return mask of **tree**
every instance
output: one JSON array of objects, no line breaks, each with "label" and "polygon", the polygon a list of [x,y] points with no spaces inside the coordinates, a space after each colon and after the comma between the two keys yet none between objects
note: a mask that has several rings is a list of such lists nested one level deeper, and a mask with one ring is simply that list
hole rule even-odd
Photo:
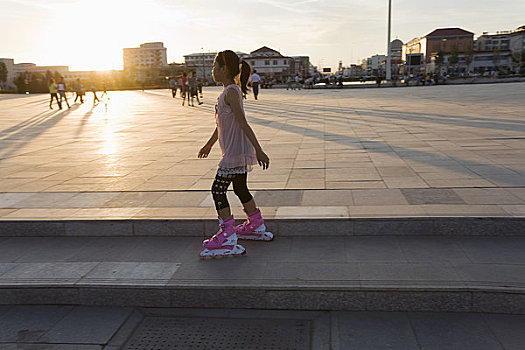
[{"label": "tree", "polygon": [[4,62],[0,62],[0,83],[4,84],[7,80],[7,77],[8,73],[7,68]]},{"label": "tree", "polygon": [[441,67],[444,62],[444,55],[443,51],[439,50],[434,59],[435,59],[435,63],[437,67],[438,73],[441,73],[440,70]]},{"label": "tree", "polygon": [[457,46],[455,45],[451,48],[451,52],[449,57],[449,61],[451,65],[452,65],[455,69],[458,62],[459,62],[458,51]]},{"label": "tree", "polygon": [[500,52],[496,47],[493,51],[493,61],[494,67],[496,71],[499,69],[500,53]]},{"label": "tree", "polygon": [[45,78],[48,83],[53,79],[53,75],[51,71],[47,70],[46,71]]},{"label": "tree", "polygon": [[516,52],[512,54],[512,59],[518,68],[518,72],[519,71],[521,75],[521,73],[525,68],[525,50],[520,51],[522,52]]},{"label": "tree", "polygon": [[53,77],[57,83],[62,80],[63,77],[62,76],[58,71],[54,71],[53,73]]},{"label": "tree", "polygon": [[471,72],[470,71],[470,66],[473,60],[473,54],[474,52],[472,46],[469,45],[465,53],[465,60],[467,67],[467,73]]}]

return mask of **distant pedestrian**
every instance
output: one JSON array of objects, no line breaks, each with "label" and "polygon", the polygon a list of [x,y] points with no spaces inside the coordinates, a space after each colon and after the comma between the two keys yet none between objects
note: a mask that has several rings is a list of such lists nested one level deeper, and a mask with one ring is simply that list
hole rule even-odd
[{"label": "distant pedestrian", "polygon": [[378,88],[380,88],[382,80],[382,78],[379,74],[376,78],[376,83]]},{"label": "distant pedestrian", "polygon": [[427,85],[432,85],[433,82],[430,74],[427,74],[425,78],[427,83],[429,84]]},{"label": "distant pedestrian", "polygon": [[173,76],[169,80],[169,87],[171,90],[172,98],[174,98],[176,97],[177,89],[177,83]]},{"label": "distant pedestrian", "polygon": [[62,109],[61,103],[59,100],[57,93],[57,85],[54,79],[51,79],[49,84],[50,100],[50,101],[49,105],[50,109],[53,109],[52,105],[53,99],[56,99],[56,101],[59,107],[59,109]]},{"label": "distant pedestrian", "polygon": [[293,86],[294,82],[294,80],[290,75],[287,80],[287,86],[286,90],[293,89],[291,90],[295,90],[295,87]]},{"label": "distant pedestrian", "polygon": [[296,74],[295,79],[294,77],[295,83],[295,87],[299,90],[301,90],[301,79],[299,75],[300,74]]},{"label": "distant pedestrian", "polygon": [[83,98],[84,93],[82,85],[80,81],[80,79],[77,79],[74,87],[75,89],[76,96],[75,97],[74,103],[78,102],[77,101],[77,99],[80,99],[80,104],[84,103]]},{"label": "distant pedestrian", "polygon": [[101,96],[100,97],[101,100],[105,95],[108,101],[110,99],[108,94],[107,91],[106,83],[104,81],[103,88],[103,92]]},{"label": "distant pedestrian", "polygon": [[192,75],[190,79],[189,80],[189,84],[188,82],[191,98],[191,106],[194,106],[194,102],[193,101],[194,97],[196,98],[199,105],[200,105],[204,104],[199,100],[198,91],[197,79],[195,75],[195,72],[192,72]]},{"label": "distant pedestrian", "polygon": [[197,78],[197,85],[199,94],[201,99],[203,98],[203,84],[201,80]]},{"label": "distant pedestrian", "polygon": [[62,100],[64,99],[68,107],[69,109],[70,107],[70,106],[67,99],[66,92],[67,91],[65,81],[64,83],[64,79],[61,79],[57,87],[58,92],[59,96],[60,102],[62,105]]},{"label": "distant pedestrian", "polygon": [[312,89],[313,87],[313,80],[314,78],[312,77],[310,77],[305,80],[305,88],[308,89]]},{"label": "distant pedestrian", "polygon": [[261,81],[261,77],[258,75],[256,70],[254,70],[253,73],[250,78],[251,84],[253,91],[255,100],[259,99],[258,98],[259,90],[259,85]]},{"label": "distant pedestrian", "polygon": [[180,97],[183,97],[183,87],[182,89],[183,83],[182,76],[180,76],[177,81],[177,87],[179,90]]},{"label": "distant pedestrian", "polygon": [[182,80],[182,97],[183,99],[182,106],[184,106],[186,98],[188,99],[188,106],[190,102],[189,81],[188,83],[187,73],[183,73]]},{"label": "distant pedestrian", "polygon": [[93,102],[94,104],[101,101],[99,99],[97,96],[96,92],[97,90],[95,85],[93,83],[91,86],[91,91],[93,94]]}]

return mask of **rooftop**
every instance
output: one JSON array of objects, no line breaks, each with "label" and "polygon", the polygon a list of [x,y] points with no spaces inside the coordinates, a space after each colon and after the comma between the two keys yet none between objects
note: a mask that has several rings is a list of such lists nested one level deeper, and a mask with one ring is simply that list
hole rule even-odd
[{"label": "rooftop", "polygon": [[460,28],[439,28],[441,29],[437,29],[426,35],[426,37],[432,37],[451,36],[455,36],[474,35],[474,33],[464,30]]}]

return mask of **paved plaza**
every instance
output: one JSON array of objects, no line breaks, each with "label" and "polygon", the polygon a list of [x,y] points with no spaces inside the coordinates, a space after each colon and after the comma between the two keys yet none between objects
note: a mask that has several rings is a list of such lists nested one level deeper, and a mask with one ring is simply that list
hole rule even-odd
[{"label": "paved plaza", "polygon": [[[522,217],[525,213],[525,83],[370,89],[262,90],[260,101],[253,101],[251,94],[245,104],[247,117],[272,163],[267,171],[256,169],[249,176],[249,185],[266,218],[438,217],[443,216]],[[69,110],[48,110],[48,95],[0,95],[0,219],[5,220],[47,219],[154,218],[214,218],[215,213],[209,191],[220,155],[217,144],[208,159],[197,159],[197,153],[214,129],[214,104],[220,88],[207,88],[204,92],[204,105],[197,107],[182,107],[180,98],[172,99],[168,90],[110,92],[111,99],[94,106],[89,100],[82,105],[76,104]],[[240,203],[230,195],[234,213],[241,216]]]},{"label": "paved plaza", "polygon": [[[94,106],[90,101],[67,110],[48,110],[48,95],[0,95],[0,349],[146,349],[195,342],[204,349],[214,334],[207,331],[227,324],[235,343],[224,343],[224,348],[248,348],[241,343],[258,341],[261,348],[334,349],[523,349],[525,270],[523,218],[525,214],[525,83],[368,89],[263,90],[258,101],[249,98],[245,105],[247,117],[271,161],[269,170],[254,169],[248,183],[276,238],[273,242],[242,242],[249,253],[239,259],[199,260],[196,256],[203,238],[216,230],[216,215],[209,191],[221,153],[217,144],[208,159],[197,159],[197,153],[214,130],[214,104],[220,88],[206,88],[202,107],[185,107],[166,90],[110,92],[110,98]],[[228,193],[236,218],[243,217],[237,197]]]},{"label": "paved plaza", "polygon": [[[468,350],[523,350],[525,319],[524,315],[505,315],[458,313],[352,312],[301,312],[254,310],[215,310],[183,309],[175,310],[148,308],[49,306],[16,306],[0,308],[0,348],[7,350],[23,349],[28,350],[52,349],[57,350],[145,350],[192,349],[243,350],[250,349],[345,350],[349,349],[370,350],[416,350],[420,349],[437,350],[449,349]],[[233,326],[226,330],[220,327],[201,329],[213,323]]]}]

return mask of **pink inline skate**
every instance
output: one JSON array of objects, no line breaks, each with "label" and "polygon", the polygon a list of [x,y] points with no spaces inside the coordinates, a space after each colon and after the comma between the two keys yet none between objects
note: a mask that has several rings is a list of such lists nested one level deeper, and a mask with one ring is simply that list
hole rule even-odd
[{"label": "pink inline skate", "polygon": [[274,236],[271,232],[266,231],[266,227],[260,211],[258,208],[255,212],[248,216],[247,220],[242,224],[235,227],[235,230],[239,239],[252,240],[260,240],[269,241],[273,240]]},{"label": "pink inline skate", "polygon": [[223,221],[219,216],[219,231],[212,237],[204,241],[203,244],[204,249],[198,254],[202,258],[214,258],[226,256],[239,256],[246,253],[246,249],[242,246],[237,244],[237,235],[235,231],[233,214],[226,220]]}]

